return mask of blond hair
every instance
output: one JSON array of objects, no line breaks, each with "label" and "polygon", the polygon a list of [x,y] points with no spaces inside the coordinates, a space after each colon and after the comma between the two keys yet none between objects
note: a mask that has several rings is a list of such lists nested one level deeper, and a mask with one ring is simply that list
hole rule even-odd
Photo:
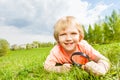
[{"label": "blond hair", "polygon": [[75,17],[71,16],[68,16],[64,17],[58,20],[54,26],[54,37],[57,42],[59,41],[58,36],[59,36],[59,32],[62,30],[63,30],[67,27],[71,26],[75,26],[78,30],[80,34],[80,39],[81,41],[84,37],[84,32],[82,27],[78,21],[77,21]]}]

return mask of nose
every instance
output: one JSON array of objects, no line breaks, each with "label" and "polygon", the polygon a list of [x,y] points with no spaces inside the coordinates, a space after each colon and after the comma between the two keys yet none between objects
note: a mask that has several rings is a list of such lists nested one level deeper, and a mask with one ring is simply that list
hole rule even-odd
[{"label": "nose", "polygon": [[72,36],[68,34],[67,36],[66,34],[66,40],[72,40]]}]

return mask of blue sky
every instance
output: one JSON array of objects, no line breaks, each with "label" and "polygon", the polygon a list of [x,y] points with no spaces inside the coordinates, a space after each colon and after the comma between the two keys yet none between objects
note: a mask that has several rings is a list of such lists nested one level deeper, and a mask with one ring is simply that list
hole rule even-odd
[{"label": "blue sky", "polygon": [[7,40],[10,44],[10,45],[15,44],[22,44],[31,43],[32,41],[49,42],[49,41],[54,42],[53,33],[53,27],[56,21],[60,18],[64,16],[68,16],[69,15],[74,16],[78,19],[80,23],[86,26],[90,24],[92,25],[100,19],[104,19],[104,16],[108,16],[112,14],[113,9],[117,11],[119,10],[119,6],[120,2],[119,0],[0,0],[0,38],[3,38]]}]

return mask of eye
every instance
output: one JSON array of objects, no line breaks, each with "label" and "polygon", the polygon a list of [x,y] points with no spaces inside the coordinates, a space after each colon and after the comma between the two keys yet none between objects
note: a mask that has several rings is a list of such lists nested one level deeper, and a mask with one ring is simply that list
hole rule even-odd
[{"label": "eye", "polygon": [[74,35],[78,35],[77,34],[76,32],[74,32],[70,34]]},{"label": "eye", "polygon": [[60,36],[65,36],[67,34],[64,33],[62,34],[58,35]]}]

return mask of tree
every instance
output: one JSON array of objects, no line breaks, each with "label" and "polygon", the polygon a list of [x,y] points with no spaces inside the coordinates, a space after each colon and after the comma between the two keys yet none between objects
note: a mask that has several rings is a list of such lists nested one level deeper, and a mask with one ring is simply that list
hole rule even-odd
[{"label": "tree", "polygon": [[114,30],[115,30],[114,40],[118,42],[120,41],[120,15],[118,20],[117,18],[116,24],[115,22],[115,26],[116,26]]},{"label": "tree", "polygon": [[91,26],[92,25],[89,25],[88,32],[88,42],[92,43],[93,42],[94,44],[93,37],[94,37],[93,30]]},{"label": "tree", "polygon": [[120,41],[120,14],[118,15],[116,11],[113,11],[112,15],[111,16],[112,21],[110,22],[114,22],[111,24],[113,24],[114,36],[114,41]]},{"label": "tree", "polygon": [[109,41],[111,42],[116,41],[120,41],[120,35],[119,37],[120,33],[120,14],[119,16],[115,10],[111,13],[113,14],[109,17],[106,17],[105,21],[107,26],[109,27]]},{"label": "tree", "polygon": [[88,35],[86,29],[85,31],[85,26],[83,26],[84,35],[84,39],[87,40],[88,39]]},{"label": "tree", "polygon": [[7,40],[3,39],[0,39],[0,56],[3,56],[9,52],[9,42],[8,44]]},{"label": "tree", "polygon": [[97,25],[99,24],[95,24],[94,27],[93,35],[94,35],[93,39],[95,43],[102,43],[103,41],[103,37],[102,26],[99,25],[101,24]]},{"label": "tree", "polygon": [[[97,23],[99,24],[95,23],[93,29],[90,24],[89,26],[88,31],[88,32],[85,32],[85,40],[86,39],[91,43],[107,43],[116,42],[120,42],[120,14],[116,14],[118,13],[114,10],[111,15],[112,16],[106,16],[103,22],[101,23]],[[87,36],[86,34],[87,33]]]}]

